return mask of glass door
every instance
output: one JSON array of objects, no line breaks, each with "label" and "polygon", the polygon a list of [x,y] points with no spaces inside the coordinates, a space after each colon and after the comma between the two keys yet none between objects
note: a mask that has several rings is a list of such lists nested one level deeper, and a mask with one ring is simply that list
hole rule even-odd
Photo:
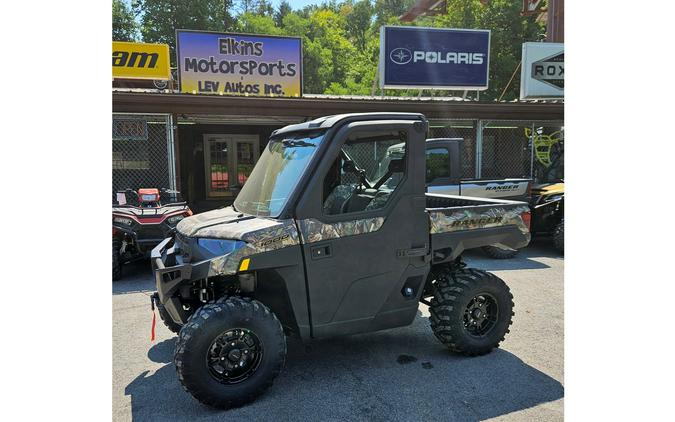
[{"label": "glass door", "polygon": [[226,135],[204,135],[205,175],[207,197],[213,198],[222,197],[231,197],[236,195],[248,178],[259,156],[259,141],[257,135]]}]

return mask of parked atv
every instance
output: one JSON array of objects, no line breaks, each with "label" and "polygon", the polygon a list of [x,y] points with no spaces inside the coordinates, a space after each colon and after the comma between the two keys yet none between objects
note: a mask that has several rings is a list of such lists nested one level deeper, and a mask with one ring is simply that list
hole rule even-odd
[{"label": "parked atv", "polygon": [[547,184],[535,186],[532,190],[532,197],[531,206],[532,212],[531,233],[538,234],[551,235],[555,247],[560,253],[564,253],[564,182]]},{"label": "parked atv", "polygon": [[[286,355],[286,335],[293,335],[305,341],[411,325],[421,302],[429,306],[431,331],[448,350],[470,356],[485,355],[499,345],[509,331],[513,313],[513,297],[505,282],[490,272],[465,267],[460,256],[465,249],[500,243],[515,250],[529,243],[529,206],[526,202],[427,193],[425,187],[425,142],[429,124],[423,115],[410,113],[368,113],[330,116],[276,130],[232,206],[188,217],[178,224],[175,236],[165,239],[151,253],[157,291],[151,298],[152,306],[159,305],[160,316],[171,330],[179,332],[173,359],[182,386],[200,402],[225,409],[250,402],[269,388],[284,366]],[[405,148],[400,157],[385,157],[388,146],[403,143]]]},{"label": "parked atv", "polygon": [[[175,191],[152,189],[140,189],[136,191],[129,189],[117,193],[113,198],[112,221],[113,226],[112,247],[112,274],[113,280],[118,280],[121,276],[122,264],[149,257],[151,250],[165,238],[172,234],[178,222],[193,214],[185,202],[179,202],[179,193]],[[161,201],[163,196],[166,201]]]}]

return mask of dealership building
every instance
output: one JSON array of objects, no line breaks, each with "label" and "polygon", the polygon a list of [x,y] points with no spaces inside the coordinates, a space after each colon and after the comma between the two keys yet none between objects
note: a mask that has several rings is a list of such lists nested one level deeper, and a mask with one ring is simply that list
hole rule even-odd
[{"label": "dealership building", "polygon": [[[564,105],[561,100],[540,100],[509,102],[478,101],[464,97],[430,97],[340,96],[309,94],[301,92],[283,96],[230,95],[226,92],[201,92],[204,84],[198,81],[199,89],[176,89],[172,82],[158,83],[156,75],[141,75],[146,81],[133,80],[127,74],[113,80],[113,190],[148,187],[178,189],[196,212],[201,212],[231,203],[245,182],[273,131],[283,126],[333,114],[363,112],[416,112],[424,114],[430,121],[430,137],[463,138],[462,176],[467,179],[498,179],[516,177],[532,178],[541,182],[562,178],[562,156]],[[178,41],[179,49],[189,45],[189,39]],[[290,90],[278,83],[276,92]],[[117,49],[113,47],[113,67]],[[184,72],[181,83],[188,84]],[[266,82],[260,86],[273,86]]]}]

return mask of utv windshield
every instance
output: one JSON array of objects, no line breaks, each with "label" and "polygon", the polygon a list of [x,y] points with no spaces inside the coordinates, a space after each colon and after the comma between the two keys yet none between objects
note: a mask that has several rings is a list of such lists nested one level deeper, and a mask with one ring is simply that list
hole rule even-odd
[{"label": "utv windshield", "polygon": [[278,217],[318,148],[323,139],[324,132],[310,132],[312,133],[287,134],[272,138],[265,149],[248,179],[234,202],[234,206],[237,211],[257,216]]}]

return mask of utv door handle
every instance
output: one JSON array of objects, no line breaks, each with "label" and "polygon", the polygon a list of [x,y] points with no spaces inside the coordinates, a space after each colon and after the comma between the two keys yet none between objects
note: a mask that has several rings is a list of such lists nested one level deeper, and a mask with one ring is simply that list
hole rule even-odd
[{"label": "utv door handle", "polygon": [[321,245],[314,246],[310,248],[311,254],[312,259],[314,260],[327,258],[332,256],[330,244],[323,244]]}]

